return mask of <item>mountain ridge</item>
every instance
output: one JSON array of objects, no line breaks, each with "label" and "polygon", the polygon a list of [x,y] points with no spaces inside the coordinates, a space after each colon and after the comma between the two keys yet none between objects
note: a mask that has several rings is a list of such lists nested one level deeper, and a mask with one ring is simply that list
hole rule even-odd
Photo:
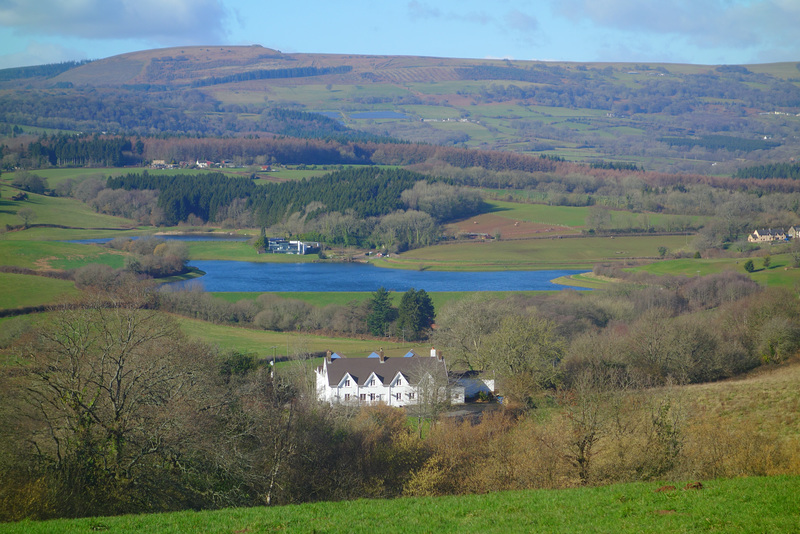
[{"label": "mountain ridge", "polygon": [[[259,45],[243,46],[195,46],[162,48],[131,52],[96,60],[69,70],[55,77],[52,81],[84,85],[112,85],[158,83],[170,86],[189,85],[193,81],[214,76],[223,76],[232,72],[244,72],[261,69],[278,69],[312,67],[325,68],[346,65],[354,68],[347,81],[386,83],[437,81],[451,81],[459,78],[452,69],[482,65],[486,66],[528,68],[538,65],[571,69],[618,67],[626,66],[633,72],[637,66],[646,66],[650,69],[674,67],[684,73],[700,73],[714,70],[722,65],[685,64],[654,62],[584,62],[408,56],[320,53],[286,53]],[[787,77],[791,74],[792,62],[748,65],[741,66],[755,71],[770,71],[773,77],[785,72]]]}]

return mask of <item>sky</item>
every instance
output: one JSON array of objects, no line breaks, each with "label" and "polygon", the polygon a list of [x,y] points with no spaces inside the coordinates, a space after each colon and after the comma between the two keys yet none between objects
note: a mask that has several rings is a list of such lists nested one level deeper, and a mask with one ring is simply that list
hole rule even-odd
[{"label": "sky", "polygon": [[287,53],[316,53],[425,56],[461,58],[502,58],[529,60],[690,63],[699,64],[745,64],[800,61],[800,0],[342,0],[338,1],[301,0],[0,0],[0,68],[102,58],[133,51],[174,46],[203,45],[260,45]]}]

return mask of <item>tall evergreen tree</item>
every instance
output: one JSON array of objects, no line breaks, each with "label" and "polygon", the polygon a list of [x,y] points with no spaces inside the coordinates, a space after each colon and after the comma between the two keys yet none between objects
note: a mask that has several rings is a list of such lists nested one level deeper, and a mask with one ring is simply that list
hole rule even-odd
[{"label": "tall evergreen tree", "polygon": [[425,331],[429,329],[433,324],[435,315],[434,307],[430,297],[425,290],[416,291],[413,287],[403,294],[398,312],[398,328],[402,330],[404,339],[416,340],[424,337]]},{"label": "tall evergreen tree", "polygon": [[387,291],[384,287],[380,287],[372,296],[370,303],[370,311],[367,320],[368,327],[371,334],[375,336],[384,336],[388,330],[389,325],[397,317],[397,310],[391,304],[391,293]]}]

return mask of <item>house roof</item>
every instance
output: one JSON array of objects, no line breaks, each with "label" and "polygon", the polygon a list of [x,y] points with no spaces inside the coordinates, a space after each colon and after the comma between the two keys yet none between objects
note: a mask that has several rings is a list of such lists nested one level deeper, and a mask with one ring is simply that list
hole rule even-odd
[{"label": "house roof", "polygon": [[446,368],[443,360],[434,357],[416,356],[385,358],[382,363],[379,358],[346,358],[332,359],[330,363],[322,364],[327,366],[328,382],[331,387],[336,387],[347,373],[360,385],[364,385],[373,372],[384,385],[388,385],[400,372],[407,380],[411,381],[423,372],[433,373],[437,369]]},{"label": "house roof", "polygon": [[785,233],[783,229],[774,229],[771,228],[767,229],[757,229],[757,230],[753,232],[759,235],[778,235],[783,234]]}]

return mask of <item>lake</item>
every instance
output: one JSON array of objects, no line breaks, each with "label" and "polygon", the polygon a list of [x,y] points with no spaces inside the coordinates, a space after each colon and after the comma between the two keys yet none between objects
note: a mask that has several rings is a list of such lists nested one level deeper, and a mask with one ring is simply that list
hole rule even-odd
[{"label": "lake", "polygon": [[406,291],[411,288],[423,289],[429,292],[460,291],[492,291],[561,290],[567,287],[549,281],[559,277],[586,272],[581,270],[514,271],[474,272],[422,271],[403,270],[375,267],[369,264],[349,263],[258,263],[216,260],[212,261],[191,261],[190,265],[208,273],[201,278],[169,284],[174,287],[188,287],[199,285],[210,292],[372,292],[381,287],[391,291]]}]

